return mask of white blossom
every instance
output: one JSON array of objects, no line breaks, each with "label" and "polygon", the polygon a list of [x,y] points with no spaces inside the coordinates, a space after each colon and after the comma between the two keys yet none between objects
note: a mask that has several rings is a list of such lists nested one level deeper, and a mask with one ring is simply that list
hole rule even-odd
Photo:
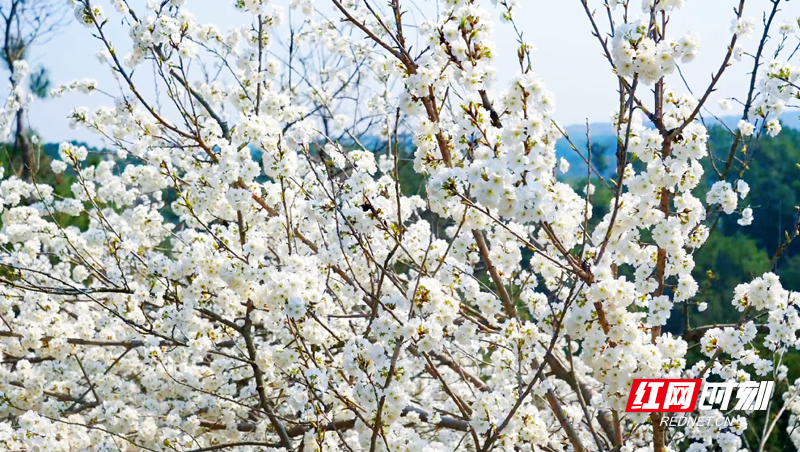
[{"label": "white blossom", "polygon": [[[79,103],[75,94],[99,93],[94,108],[74,106],[70,126],[102,136],[106,151],[64,141],[49,165],[62,184],[56,187],[0,172],[0,244],[2,333],[0,337],[0,449],[18,451],[198,450],[339,452],[559,450],[594,450],[649,451],[660,432],[645,414],[623,413],[634,378],[762,379],[772,372],[783,382],[789,371],[775,359],[798,345],[800,297],[770,272],[740,283],[725,306],[712,306],[742,317],[738,323],[706,327],[696,336],[667,333],[676,310],[708,310],[694,262],[722,214],[733,215],[742,227],[753,222],[753,207],[738,206],[748,195],[747,172],[709,173],[709,133],[698,115],[709,105],[674,80],[678,67],[698,60],[702,31],[673,35],[684,0],[641,1],[642,18],[629,17],[629,3],[611,0],[607,67],[577,70],[602,88],[601,69],[615,76],[609,89],[622,96],[610,124],[615,135],[613,176],[599,175],[557,153],[556,144],[563,136],[555,97],[528,64],[531,42],[495,44],[493,38],[518,26],[518,9],[541,7],[521,1],[446,0],[426,14],[407,3],[336,2],[323,13],[312,0],[244,0],[218,6],[236,11],[239,23],[230,29],[199,23],[187,1],[115,2],[107,17],[94,1],[72,0],[76,19],[92,31],[102,64],[108,65],[119,83],[106,86],[87,78],[60,86],[51,93]],[[739,157],[760,123],[772,137],[781,131],[779,115],[798,98],[798,70],[778,56],[757,70],[752,105],[732,135]],[[665,450],[740,450],[750,417],[733,412],[734,425],[723,429],[666,427]],[[0,132],[9,135],[18,111],[30,104],[25,63],[15,65],[6,106],[0,112]],[[796,381],[781,397],[794,421],[800,418]],[[752,23],[736,15],[731,32],[740,37],[756,32]],[[522,64],[506,69],[499,56],[511,46]],[[746,48],[740,43],[730,52],[739,60]],[[722,109],[741,96],[725,93]],[[610,197],[604,211],[591,202]],[[789,431],[792,444],[800,444],[800,433]],[[569,178],[570,167],[585,178]]]}]

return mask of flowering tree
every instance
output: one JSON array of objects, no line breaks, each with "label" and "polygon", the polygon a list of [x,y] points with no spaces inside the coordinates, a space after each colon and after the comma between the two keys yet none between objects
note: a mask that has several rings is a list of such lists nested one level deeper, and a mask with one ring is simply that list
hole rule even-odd
[{"label": "flowering tree", "polygon": [[[729,14],[733,24],[728,49],[706,49],[721,64],[706,87],[692,96],[684,85],[668,86],[665,78],[699,55],[699,36],[670,36],[670,15],[684,0],[582,0],[585,23],[617,78],[619,99],[613,123],[617,138],[615,177],[608,181],[595,172],[590,149],[572,148],[585,159],[588,184],[581,194],[559,179],[555,142],[565,135],[555,116],[553,97],[532,71],[529,45],[518,32],[519,69],[506,85],[493,89],[495,46],[490,39],[496,15],[511,28],[521,1],[445,0],[428,20],[413,20],[423,12],[407,1],[321,0],[292,0],[289,11],[263,0],[224,2],[248,14],[245,25],[227,32],[197,22],[179,0],[155,2],[136,8],[121,0],[107,17],[97,0],[73,0],[77,20],[89,28],[120,87],[109,107],[74,110],[70,121],[113,142],[113,152],[97,166],[86,165],[87,149],[63,143],[52,171],[76,174],[71,197],[56,197],[53,187],[8,176],[0,185],[0,351],[0,446],[11,451],[261,451],[498,451],[763,450],[789,410],[789,436],[799,446],[797,388],[788,384],[782,357],[798,344],[800,294],[786,291],[772,272],[741,284],[730,298],[740,322],[691,328],[682,338],[661,331],[671,313],[696,307],[693,257],[723,216],[749,225],[746,145],[763,133],[779,134],[778,114],[800,93],[797,68],[790,66],[794,21],[780,25],[782,0],[741,0]],[[633,378],[774,379],[783,393],[774,398],[762,430],[743,442],[749,416],[739,411],[730,427],[668,427],[658,415],[624,413]],[[753,76],[741,92],[742,118],[730,149],[709,151],[701,113],[727,68],[745,57]],[[409,136],[413,139],[413,168],[425,181],[422,197],[401,184],[400,169]],[[608,215],[592,222],[594,183],[613,193]],[[108,96],[109,88],[84,80],[57,89],[54,96],[77,90]],[[745,37],[757,31],[745,10],[765,17],[752,49],[745,50]],[[112,43],[107,31],[120,23],[129,32],[131,44]],[[705,158],[712,163],[708,195],[698,199]],[[83,230],[58,220],[67,217],[89,218]],[[3,117],[10,118],[20,103],[13,91]],[[689,359],[688,344],[698,344],[704,359]]]},{"label": "flowering tree", "polygon": [[[10,111],[15,113],[14,150],[20,157],[19,173],[22,179],[27,181],[36,167],[36,138],[30,137],[25,122],[26,113],[24,100],[28,97],[20,91],[19,81],[28,77],[28,68],[25,58],[34,46],[47,43],[62,25],[66,24],[66,4],[56,0],[8,0],[0,2],[0,36],[2,36],[2,48],[0,58],[10,73],[11,91],[17,90],[16,102],[20,104]],[[46,69],[41,67],[29,79],[29,87],[33,94],[39,97],[47,96],[49,81]],[[7,126],[0,121],[0,130]],[[2,138],[8,138],[5,133]]]}]

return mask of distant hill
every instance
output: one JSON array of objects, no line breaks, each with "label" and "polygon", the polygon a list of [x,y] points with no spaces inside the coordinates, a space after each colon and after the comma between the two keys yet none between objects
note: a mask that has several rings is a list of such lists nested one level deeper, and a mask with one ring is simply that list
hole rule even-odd
[{"label": "distant hill", "polygon": [[[595,166],[604,177],[613,177],[615,173],[615,158],[616,144],[615,131],[610,122],[605,123],[598,122],[588,124],[592,143],[592,159]],[[564,157],[570,164],[570,169],[567,174],[567,178],[578,178],[585,177],[587,168],[583,159],[570,146],[566,138],[560,138],[556,145],[556,153],[559,158]],[[585,158],[587,147],[587,124],[574,124],[568,126],[564,126],[564,130]],[[374,151],[385,150],[386,144],[377,136],[360,137],[360,144],[366,148]],[[729,128],[735,129],[740,119],[738,116],[723,116],[719,121],[713,118],[703,117],[707,126],[723,124]],[[791,129],[800,130],[800,114],[794,113],[788,113],[781,116],[780,120],[783,127]],[[45,154],[52,159],[58,159],[58,143],[46,143],[42,147]],[[405,149],[413,149],[412,138],[411,134],[403,134],[397,138]],[[73,145],[87,147],[91,153],[99,153],[108,152],[91,147],[85,143],[72,141]],[[252,147],[254,160],[260,161],[261,153],[259,149]],[[129,163],[135,163],[135,159],[129,159]]]},{"label": "distant hill", "polygon": [[[589,128],[592,144],[592,159],[598,169],[603,176],[613,176],[615,172],[615,157],[616,144],[615,131],[610,122],[606,123],[590,123]],[[566,138],[562,138],[557,142],[556,149],[557,156],[565,158],[571,165],[566,177],[586,177],[586,165],[582,158],[571,148]],[[564,127],[565,131],[574,145],[579,149],[585,158],[587,151],[587,126],[583,124],[577,124]],[[718,119],[708,117],[704,117],[705,123],[709,127],[722,124],[735,131],[741,116],[725,116]],[[785,113],[780,118],[781,124],[785,128],[800,130],[800,113]]]}]

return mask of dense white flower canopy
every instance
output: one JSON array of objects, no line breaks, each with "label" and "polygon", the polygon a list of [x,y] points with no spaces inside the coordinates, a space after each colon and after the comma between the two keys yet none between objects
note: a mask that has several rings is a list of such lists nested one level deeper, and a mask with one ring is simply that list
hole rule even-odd
[{"label": "dense white flower canopy", "polygon": [[[555,142],[563,136],[553,97],[531,67],[529,45],[513,18],[523,1],[442,0],[431,18],[412,17],[408,1],[293,0],[287,6],[264,0],[220,1],[220,6],[249,12],[248,21],[232,31],[197,22],[183,0],[145,2],[72,0],[75,16],[97,39],[98,53],[119,82],[117,88],[83,80],[55,89],[54,96],[77,91],[110,97],[104,108],[75,108],[70,120],[115,144],[100,163],[89,165],[87,148],[64,142],[51,171],[76,175],[70,196],[57,196],[54,187],[5,175],[0,183],[0,449],[16,451],[439,451],[740,450],[748,413],[734,413],[731,427],[661,427],[659,415],[624,413],[633,378],[787,379],[781,356],[798,346],[800,294],[785,290],[772,272],[738,286],[728,309],[742,312],[738,324],[697,328],[693,339],[661,332],[674,310],[698,304],[693,258],[721,216],[730,216],[744,227],[752,222],[744,164],[735,156],[745,141],[781,132],[777,117],[798,94],[798,69],[758,46],[769,33],[794,34],[796,23],[780,14],[781,0],[720,8],[732,21],[729,49],[701,49],[701,32],[671,37],[668,18],[685,0],[584,0],[587,15],[574,20],[598,37],[598,45],[618,78],[619,100],[612,122],[618,138],[614,180],[605,180],[591,167],[591,150],[573,148],[585,158],[591,184],[578,191],[558,177],[570,167],[556,157]],[[719,78],[746,52],[755,60],[754,83],[742,88],[743,117],[733,135],[732,157],[715,165],[706,199],[698,195],[709,134],[699,117]],[[495,83],[493,27],[518,27],[519,69],[504,87]],[[664,79],[705,52],[722,63],[704,91],[692,93]],[[0,122],[5,137],[18,106],[28,103],[22,62]],[[591,222],[594,183],[614,192],[607,216]],[[795,425],[800,408],[792,385],[776,402]],[[425,187],[402,187],[400,160],[410,158]],[[124,27],[131,42],[115,43],[106,36],[111,27]],[[688,361],[689,340],[698,343],[706,360]],[[86,218],[87,227],[69,226],[69,218]],[[761,29],[748,18],[770,17]]]}]

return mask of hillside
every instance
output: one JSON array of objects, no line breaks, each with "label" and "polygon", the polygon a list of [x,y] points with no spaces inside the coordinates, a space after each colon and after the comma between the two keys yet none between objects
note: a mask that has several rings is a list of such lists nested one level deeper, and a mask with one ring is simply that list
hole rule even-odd
[{"label": "hillside", "polygon": [[[616,144],[615,132],[610,122],[605,123],[590,123],[589,128],[592,144],[592,157],[597,170],[605,177],[613,176],[615,172],[614,159]],[[570,146],[566,138],[562,138],[557,143],[556,148],[558,156],[566,159],[570,164],[570,170],[566,175],[570,178],[580,178],[586,176],[586,165],[584,161]],[[575,124],[563,127],[565,131],[574,145],[580,150],[584,157],[587,153],[587,124]],[[718,119],[704,117],[707,127],[723,125],[734,130],[741,118],[737,116],[725,116]],[[781,116],[780,120],[782,125],[786,129],[800,129],[800,116],[796,113],[788,113]]]}]

